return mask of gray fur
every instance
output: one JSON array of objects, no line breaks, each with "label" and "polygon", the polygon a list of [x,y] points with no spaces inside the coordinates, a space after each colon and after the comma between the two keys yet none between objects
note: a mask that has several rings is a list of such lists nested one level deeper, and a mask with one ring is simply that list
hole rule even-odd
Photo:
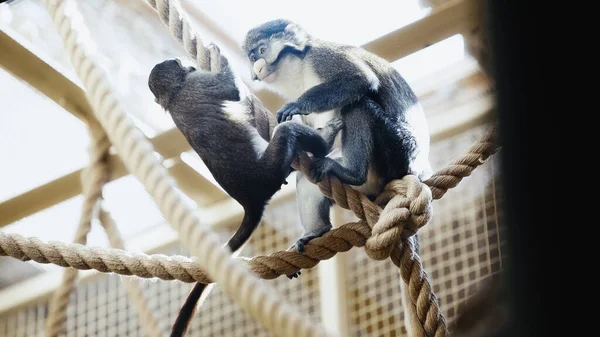
[{"label": "gray fur", "polygon": [[[404,79],[387,61],[358,47],[339,44],[321,40],[309,34],[296,24],[288,20],[279,19],[268,22],[251,29],[246,36],[243,47],[253,65],[253,78],[262,80],[273,90],[285,97],[289,101],[278,111],[277,118],[280,123],[298,116],[309,126],[325,123],[327,119],[339,116],[345,121],[341,134],[341,157],[316,159],[312,174],[318,182],[327,175],[335,175],[344,183],[352,185],[372,199],[379,194],[387,182],[413,173],[423,180],[431,174],[429,159],[429,136],[428,127],[416,96]],[[330,228],[329,209],[321,206],[323,197],[317,196],[318,189],[309,188],[299,176],[297,197],[305,234],[294,245],[299,251],[317,233],[323,233]],[[315,215],[308,214],[311,210],[319,214]]]}]

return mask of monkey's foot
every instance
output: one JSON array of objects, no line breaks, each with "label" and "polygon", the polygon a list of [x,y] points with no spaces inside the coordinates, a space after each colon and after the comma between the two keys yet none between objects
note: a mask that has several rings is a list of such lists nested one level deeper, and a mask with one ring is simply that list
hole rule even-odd
[{"label": "monkey's foot", "polygon": [[296,250],[300,253],[304,253],[305,247],[306,244],[313,239],[320,237],[326,233],[331,229],[331,226],[328,226],[321,229],[314,230],[305,234],[299,239],[298,239],[291,248]]},{"label": "monkey's foot", "polygon": [[334,161],[331,159],[326,157],[324,158],[314,158],[311,169],[311,174],[313,178],[317,183],[321,181],[329,174],[333,167]]},{"label": "monkey's foot", "polygon": [[299,271],[297,272],[292,274],[286,275],[289,279],[292,279],[297,278],[301,275],[301,271]]},{"label": "monkey's foot", "polygon": [[338,117],[333,117],[326,125],[326,126],[331,128],[334,132],[338,132],[342,129],[343,125],[343,121],[342,119]]}]

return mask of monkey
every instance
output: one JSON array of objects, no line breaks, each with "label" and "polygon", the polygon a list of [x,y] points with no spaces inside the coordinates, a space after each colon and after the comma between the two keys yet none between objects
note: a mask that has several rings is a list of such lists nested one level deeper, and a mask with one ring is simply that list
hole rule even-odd
[{"label": "monkey", "polygon": [[[429,158],[429,132],[426,118],[416,95],[406,81],[390,63],[376,55],[358,47],[326,41],[316,38],[294,22],[284,19],[275,19],[251,28],[244,38],[242,47],[251,65],[251,77],[253,81],[260,81],[269,89],[284,97],[287,102],[277,111],[277,123],[283,123],[294,120],[312,127],[318,127],[333,118],[342,118],[343,125],[331,155],[314,159],[310,174],[318,182],[328,175],[336,176],[342,183],[350,185],[373,200],[389,181],[411,174],[424,180],[432,174]],[[308,181],[304,175],[297,174],[297,205],[304,233],[291,247],[302,253],[307,242],[326,233],[332,228],[329,217],[329,210],[334,202],[321,194],[318,187]]]},{"label": "monkey", "polygon": [[[291,165],[294,158],[302,151],[309,152],[315,157],[325,157],[333,143],[333,139],[342,126],[341,119],[333,120],[318,131],[307,126],[292,122],[276,124],[274,115],[263,106],[261,102],[240,83],[229,66],[227,58],[219,54],[221,67],[216,74],[184,66],[180,59],[169,59],[155,65],[149,74],[148,85],[158,104],[170,114],[175,124],[224,190],[244,208],[244,216],[240,226],[226,244],[232,252],[236,252],[249,238],[262,218],[265,206],[285,181],[292,170]],[[172,337],[184,335],[200,297],[207,285],[198,282],[188,296],[172,329]],[[219,50],[214,44],[210,49]]]}]

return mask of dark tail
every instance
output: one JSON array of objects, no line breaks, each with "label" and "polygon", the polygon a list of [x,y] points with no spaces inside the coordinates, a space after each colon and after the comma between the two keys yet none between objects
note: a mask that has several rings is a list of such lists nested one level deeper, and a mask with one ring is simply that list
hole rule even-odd
[{"label": "dark tail", "polygon": [[182,337],[186,332],[192,317],[196,311],[197,303],[207,285],[201,283],[197,283],[189,294],[184,304],[180,310],[177,318],[172,328],[172,331],[170,337]]},{"label": "dark tail", "polygon": [[[264,203],[263,205],[252,207],[245,207],[245,213],[241,224],[237,230],[227,243],[227,245],[233,253],[236,253],[247,241],[260,222],[264,211]],[[180,310],[177,318],[172,328],[172,331],[170,337],[183,337],[187,330],[197,307],[197,304],[207,286],[207,284],[197,283],[189,294],[184,304]]]}]

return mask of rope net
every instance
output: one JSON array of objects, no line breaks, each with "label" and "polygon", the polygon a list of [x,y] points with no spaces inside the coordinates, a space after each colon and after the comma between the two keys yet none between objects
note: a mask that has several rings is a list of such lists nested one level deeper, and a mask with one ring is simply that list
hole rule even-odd
[{"label": "rope net", "polygon": [[[461,156],[423,182],[411,175],[389,183],[374,203],[350,186],[344,185],[335,177],[328,177],[318,184],[323,194],[336,201],[338,206],[352,211],[361,220],[343,225],[308,243],[303,254],[290,251],[232,259],[231,254],[221,247],[214,233],[202,229],[191,208],[181,201],[181,193],[152,153],[152,146],[135,127],[112,93],[104,74],[94,61],[94,46],[86,37],[88,33],[73,1],[45,0],[46,5],[70,54],[74,66],[88,92],[88,96],[100,125],[89,124],[93,141],[90,150],[90,165],[82,180],[85,203],[74,243],[44,242],[38,239],[0,232],[0,255],[11,256],[24,261],[29,260],[72,268],[65,271],[63,282],[52,299],[46,328],[47,336],[57,336],[62,327],[70,293],[73,289],[77,269],[94,269],[101,272],[187,282],[219,282],[230,297],[276,336],[328,336],[319,324],[312,322],[293,306],[286,304],[268,286],[258,282],[257,278],[272,279],[316,266],[319,262],[356,247],[363,247],[370,258],[378,260],[390,259],[398,268],[410,303],[415,312],[415,335],[445,337],[448,333],[445,320],[411,237],[431,219],[431,200],[442,198],[447,191],[456,186],[496,151],[493,128]],[[129,253],[120,249],[93,248],[85,246],[85,238],[95,216],[101,219],[114,248],[123,248],[109,214],[100,207],[101,192],[108,172],[105,159],[111,144],[115,146],[125,165],[145,186],[167,219],[179,233],[181,241],[197,259],[180,256],[152,255]],[[177,40],[202,69],[215,72],[218,68],[219,50],[214,46],[206,47],[191,29],[178,1],[148,1]],[[150,335],[157,335],[157,324],[143,300],[142,292],[129,280],[127,288]],[[304,154],[294,162],[294,168],[310,176],[311,159]]]}]

